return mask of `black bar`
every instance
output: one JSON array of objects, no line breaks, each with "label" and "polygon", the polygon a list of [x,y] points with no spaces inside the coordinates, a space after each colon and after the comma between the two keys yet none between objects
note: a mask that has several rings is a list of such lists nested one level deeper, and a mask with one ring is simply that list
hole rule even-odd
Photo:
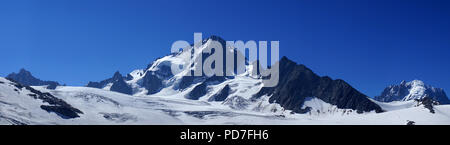
[{"label": "black bar", "polygon": [[[162,126],[154,125],[156,126],[0,126],[1,138],[3,140],[11,139],[9,137],[15,137],[20,136],[26,139],[53,142],[56,140],[61,140],[65,142],[78,143],[83,144],[96,142],[101,143],[111,142],[112,143],[121,143],[129,145],[162,143],[167,144],[263,144],[297,144],[304,141],[320,143],[328,141],[339,143],[347,143],[368,144],[377,143],[384,144],[390,140],[405,140],[412,141],[433,138],[448,139],[445,137],[439,137],[439,135],[448,136],[447,133],[438,134],[442,131],[446,132],[450,131],[450,126],[327,126],[271,125],[266,126],[258,125],[233,125],[192,126],[188,125]],[[225,140],[225,130],[247,130],[256,130],[266,130],[267,138],[263,139],[246,138],[232,139],[228,136]],[[208,142],[206,139],[181,139],[182,132],[187,132],[188,128],[190,132],[214,132],[216,136]],[[353,140],[357,139],[361,141]]]}]

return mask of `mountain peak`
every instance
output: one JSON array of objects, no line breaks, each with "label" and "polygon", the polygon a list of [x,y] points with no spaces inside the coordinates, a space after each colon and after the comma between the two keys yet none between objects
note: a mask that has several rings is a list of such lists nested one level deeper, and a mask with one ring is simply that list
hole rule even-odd
[{"label": "mountain peak", "polygon": [[380,96],[376,96],[374,99],[382,102],[403,101],[407,101],[411,100],[427,98],[428,97],[442,104],[450,104],[450,101],[444,91],[440,88],[435,88],[429,85],[426,85],[423,81],[419,80],[414,80],[409,82],[403,81],[398,85],[392,85],[386,88],[385,89]]},{"label": "mountain peak", "polygon": [[14,72],[8,75],[7,78],[12,78],[17,76],[24,77],[32,77],[34,78],[31,73],[32,72],[30,72],[23,68],[21,68],[18,73],[16,73]]},{"label": "mountain peak", "polygon": [[212,40],[221,41],[226,41],[224,39],[219,36],[215,35],[211,35],[208,39]]},{"label": "mountain peak", "polygon": [[32,73],[23,68],[22,67],[19,71],[19,74],[30,74]]},{"label": "mountain peak", "polygon": [[[341,109],[350,109],[355,110],[359,113],[372,111],[379,112],[383,112],[382,108],[367,98],[367,96],[361,93],[342,80],[333,80],[329,77],[320,77],[311,70],[302,64],[298,64],[284,56],[278,63],[279,67],[279,84],[275,87],[265,87],[257,82],[265,78],[262,77],[252,77],[253,71],[259,72],[254,67],[261,64],[257,61],[249,63],[243,63],[250,68],[245,70],[247,74],[233,77],[221,76],[216,75],[212,76],[208,76],[203,74],[195,76],[195,70],[202,69],[203,65],[198,65],[203,62],[209,57],[214,54],[213,52],[207,53],[201,50],[209,48],[208,45],[216,45],[211,41],[217,41],[224,46],[226,41],[218,36],[213,35],[202,40],[201,46],[197,50],[193,51],[195,47],[191,47],[187,50],[182,51],[175,55],[171,54],[157,59],[144,70],[136,70],[142,74],[138,75],[133,75],[127,81],[123,81],[122,75],[117,71],[112,78],[99,82],[90,82],[87,87],[92,87],[134,95],[140,95],[144,94],[149,95],[156,94],[163,90],[173,92],[185,92],[184,98],[196,100],[205,97],[211,97],[209,93],[215,85],[228,86],[215,94],[212,100],[220,100],[225,101],[229,97],[248,97],[238,102],[245,102],[260,98],[264,96],[271,96],[268,103],[276,103],[285,109],[291,110],[297,113],[305,113],[309,110],[301,108],[305,97],[316,97]],[[242,80],[245,85],[247,81],[254,82],[255,90],[241,96],[232,95],[230,92],[247,92],[247,89],[229,84],[230,82],[240,84]],[[223,47],[224,56],[228,54],[244,55],[239,52],[231,51],[227,51],[232,47]],[[183,65],[183,69],[179,72],[171,72],[171,65]],[[223,74],[227,73],[225,68],[227,56],[223,58],[224,65]],[[258,87],[262,87],[258,93]],[[200,63],[196,61],[200,59]]]},{"label": "mountain peak", "polygon": [[220,42],[225,49],[226,43],[225,39],[224,39],[220,37],[215,35],[212,35],[206,39],[204,39],[202,44],[204,44],[210,40],[219,42],[219,44]]},{"label": "mountain peak", "polygon": [[351,109],[355,110],[359,113],[374,111],[378,113],[383,112],[382,108],[370,100],[369,101],[368,97],[352,87],[344,81],[339,79],[333,81],[329,76],[322,77],[316,74],[310,69],[303,65],[290,60],[287,57],[283,56],[280,61],[280,68],[279,72],[280,76],[278,85],[275,87],[266,87],[261,89],[254,97],[271,96],[269,100],[270,104],[275,102],[285,109],[290,110],[296,113],[306,113],[311,111],[310,108],[303,106],[306,99],[307,98],[312,96],[325,102],[334,105],[342,109]]},{"label": "mountain peak", "polygon": [[20,69],[18,73],[12,73],[7,76],[7,78],[12,79],[22,84],[30,86],[41,86],[48,85],[47,89],[53,89],[57,87],[55,86],[59,86],[59,83],[52,81],[43,81],[39,79],[34,77],[30,72],[23,68],[21,69]]},{"label": "mountain peak", "polygon": [[417,80],[410,81],[412,82],[407,82],[406,85],[417,86],[425,86],[425,83],[423,81],[419,80],[415,79]]},{"label": "mountain peak", "polygon": [[406,85],[406,81],[405,80],[401,80],[403,81],[399,84],[402,85]]},{"label": "mountain peak", "polygon": [[281,56],[283,57],[279,60],[282,61],[291,61],[285,56]]},{"label": "mountain peak", "polygon": [[113,79],[121,79],[123,77],[121,73],[118,71],[116,71],[113,76]]}]

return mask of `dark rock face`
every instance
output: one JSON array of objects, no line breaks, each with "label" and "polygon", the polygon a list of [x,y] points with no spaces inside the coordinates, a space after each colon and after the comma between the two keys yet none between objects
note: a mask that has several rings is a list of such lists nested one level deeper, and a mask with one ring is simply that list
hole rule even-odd
[{"label": "dark rock face", "polygon": [[156,70],[154,73],[162,78],[168,78],[173,76],[170,66],[166,65],[163,65],[159,67],[157,72]]},{"label": "dark rock face", "polygon": [[302,109],[303,101],[304,103],[306,97],[316,97],[328,103],[335,105],[339,108],[344,109],[352,109],[357,110],[358,113],[366,112],[370,111],[383,112],[380,106],[369,100],[367,96],[361,93],[342,80],[333,80],[328,77],[321,77],[312,72],[310,69],[303,65],[298,65],[284,56],[277,65],[280,65],[280,77],[278,86],[274,87],[266,87],[261,89],[254,97],[258,98],[263,95],[267,95],[271,96],[269,102],[279,104],[286,109],[291,110],[297,113],[305,113],[309,111],[308,109]]},{"label": "dark rock face", "polygon": [[224,76],[215,76],[215,75],[210,77],[200,76],[183,76],[178,84],[177,89],[182,90],[187,88],[192,85],[200,82],[204,82],[210,84],[217,84],[222,82],[228,79]]},{"label": "dark rock face", "polygon": [[209,101],[224,101],[229,95],[231,91],[230,87],[228,86],[230,85],[226,85],[225,87],[220,90],[222,91],[220,91],[216,94],[212,96],[210,96],[212,97],[207,100]]},{"label": "dark rock face", "polygon": [[124,79],[123,78],[119,72],[117,72],[112,76],[114,77],[98,82],[89,82],[87,86],[87,87],[98,88],[102,88],[106,86],[106,85],[110,83],[114,83],[116,81],[120,79]]},{"label": "dark rock face", "polygon": [[89,82],[87,86],[87,87],[98,88],[103,88],[107,85],[111,83],[112,83],[112,85],[110,89],[110,91],[113,91],[126,94],[132,94],[133,92],[131,87],[125,82],[126,78],[125,78],[118,72],[116,72],[113,76],[112,78],[104,80],[100,82]]},{"label": "dark rock face", "polygon": [[186,95],[186,98],[194,100],[198,100],[201,97],[205,95],[206,95],[206,94],[208,90],[206,83],[202,83],[200,84],[195,87],[194,88],[188,95],[187,97]]},{"label": "dark rock face", "polygon": [[80,117],[79,114],[83,114],[83,112],[78,109],[73,107],[69,104],[63,100],[55,97],[49,93],[43,93],[30,87],[26,85],[21,84],[15,81],[16,80],[8,79],[12,82],[16,84],[13,85],[18,89],[20,90],[25,89],[31,92],[33,94],[27,94],[32,98],[41,100],[45,103],[47,103],[50,105],[41,105],[40,108],[47,111],[48,112],[53,112],[60,116],[61,117],[67,119]]},{"label": "dark rock face", "polygon": [[87,87],[96,88],[101,88],[105,86],[106,85],[101,84],[103,83],[97,82],[89,82],[87,85]]},{"label": "dark rock face", "polygon": [[157,76],[151,72],[147,72],[143,79],[143,87],[145,87],[148,91],[147,95],[148,94],[154,94],[158,92],[163,88],[163,84],[161,79]]},{"label": "dark rock face", "polygon": [[128,94],[132,94],[133,92],[132,93],[132,88],[129,86],[128,85],[123,79],[118,79],[117,81],[113,82],[113,84],[110,89],[110,91],[121,92],[119,93]]},{"label": "dark rock face", "polygon": [[368,97],[358,91],[342,80],[332,80],[327,77],[323,77],[319,86],[313,93],[322,100],[331,104],[337,105],[338,108],[353,109],[358,111],[359,113],[371,111],[375,110],[377,113],[382,112],[381,107],[376,104],[368,99]]},{"label": "dark rock face", "polygon": [[436,101],[429,97],[425,97],[421,99],[415,99],[415,100],[418,104],[419,105],[424,105],[424,107],[428,109],[431,112],[429,113],[433,113],[434,115],[435,111],[433,106],[438,105],[439,105],[439,102]]},{"label": "dark rock face", "polygon": [[[399,85],[392,85],[384,89],[380,96],[376,96],[374,99],[381,102],[403,101],[406,101],[415,99],[430,98],[435,101],[439,102],[441,104],[450,104],[450,101],[446,94],[444,90],[440,88],[435,88],[431,86],[427,85],[425,85],[422,81],[416,80],[409,82],[402,81]],[[410,91],[415,91],[413,90],[426,90],[423,92],[412,92]]]},{"label": "dark rock face", "polygon": [[8,78],[25,85],[32,86],[43,86],[47,85],[47,89],[56,89],[57,86],[61,86],[60,85],[58,82],[50,81],[43,81],[34,77],[30,72],[24,69],[22,69],[16,74],[17,73],[12,73],[7,76],[6,78]]},{"label": "dark rock face", "polygon": [[[208,87],[210,85],[218,84],[226,80],[226,77],[222,76],[213,76],[208,78],[202,77],[195,77],[190,76],[183,78],[182,83],[184,83],[184,87],[187,87],[198,82],[201,82],[201,84],[194,87],[194,89],[185,97],[189,99],[197,100],[201,97],[207,94],[208,90],[209,90]],[[187,81],[183,82],[183,80],[185,80]],[[228,86],[228,90],[230,89]]]},{"label": "dark rock face", "polygon": [[184,76],[180,79],[182,80],[178,83],[177,89],[182,90],[187,88],[191,85],[193,84],[195,77],[193,76]]},{"label": "dark rock face", "polygon": [[415,122],[413,121],[407,120],[407,124],[405,125],[415,125]]},{"label": "dark rock face", "polygon": [[59,106],[53,106],[45,105],[41,105],[40,108],[47,111],[48,112],[54,112],[60,116],[61,117],[67,119],[75,118],[79,117],[81,117],[77,114],[82,112],[76,112],[76,110],[72,110],[71,108]]}]

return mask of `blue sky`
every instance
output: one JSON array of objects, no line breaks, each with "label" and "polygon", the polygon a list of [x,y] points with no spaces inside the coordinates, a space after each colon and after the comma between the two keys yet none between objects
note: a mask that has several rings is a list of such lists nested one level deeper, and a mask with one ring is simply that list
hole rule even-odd
[{"label": "blue sky", "polygon": [[320,75],[343,79],[362,92],[372,97],[379,94],[387,85],[396,84],[403,80],[420,79],[431,85],[450,91],[450,69],[448,63],[450,59],[450,2],[443,0],[425,0],[421,1],[405,0],[280,0],[275,1],[229,0],[214,1],[206,0],[185,1],[165,0],[158,1],[130,0],[28,0],[1,0],[0,5],[0,77],[23,68],[28,69],[36,76],[44,80],[53,80],[72,85],[84,85],[89,81],[97,81],[110,77],[117,69],[124,74],[136,69],[143,68],[156,58],[168,54],[172,43],[177,40],[193,41],[193,32],[203,32],[204,37],[215,34],[229,40],[280,40],[280,54],[307,66]]}]

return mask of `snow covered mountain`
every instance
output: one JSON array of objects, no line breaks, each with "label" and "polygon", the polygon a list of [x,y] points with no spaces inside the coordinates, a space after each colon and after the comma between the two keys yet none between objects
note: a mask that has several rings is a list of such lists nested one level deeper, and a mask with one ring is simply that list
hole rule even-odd
[{"label": "snow covered mountain", "polygon": [[[137,96],[144,95],[158,95],[162,94],[169,95],[173,95],[178,94],[178,98],[184,98],[195,100],[217,101],[229,105],[234,108],[247,109],[248,105],[267,97],[270,103],[275,103],[286,109],[291,110],[297,113],[305,113],[309,112],[309,108],[301,108],[304,102],[306,97],[316,97],[341,109],[353,109],[360,113],[373,111],[382,112],[382,108],[372,101],[365,95],[361,93],[342,80],[333,80],[328,77],[321,77],[315,74],[304,65],[299,65],[284,57],[273,66],[280,65],[280,81],[278,86],[274,87],[265,87],[260,75],[256,71],[257,62],[236,62],[246,64],[245,72],[234,76],[193,76],[188,74],[201,67],[195,60],[207,58],[211,54],[203,52],[209,45],[213,45],[212,41],[217,41],[224,46],[226,42],[221,38],[217,36],[212,36],[201,42],[200,51],[194,51],[194,44],[189,48],[181,52],[172,54],[158,59],[151,63],[147,69],[141,70],[136,70],[123,77],[120,73],[116,72],[112,78],[99,82],[90,82],[87,87],[99,88]],[[176,74],[172,74],[171,69],[171,64],[187,66]],[[230,53],[237,55],[243,55],[228,47],[224,47],[223,52]],[[224,64],[227,58],[224,56]]]},{"label": "snow covered mountain", "polygon": [[392,85],[384,89],[384,90],[380,96],[376,96],[374,99],[378,101],[384,102],[401,101],[406,101],[413,100],[417,99],[430,98],[440,103],[441,104],[450,104],[450,101],[443,89],[439,88],[436,88],[429,85],[427,85],[422,81],[418,80],[414,80],[410,82],[403,81],[398,85]]}]

